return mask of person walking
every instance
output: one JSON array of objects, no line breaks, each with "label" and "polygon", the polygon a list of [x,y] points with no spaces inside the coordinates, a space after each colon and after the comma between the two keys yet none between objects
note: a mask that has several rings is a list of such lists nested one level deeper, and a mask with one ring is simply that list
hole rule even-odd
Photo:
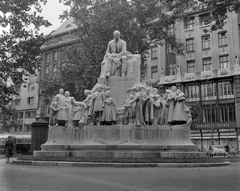
[{"label": "person walking", "polygon": [[4,149],[6,153],[6,163],[9,163],[10,157],[14,156],[13,155],[13,148],[14,142],[13,144],[12,136],[8,136],[8,140],[5,142],[5,146]]}]

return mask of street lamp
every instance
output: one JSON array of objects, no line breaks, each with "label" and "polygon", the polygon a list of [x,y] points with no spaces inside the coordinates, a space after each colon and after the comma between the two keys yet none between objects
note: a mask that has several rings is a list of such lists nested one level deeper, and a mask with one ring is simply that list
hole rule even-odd
[{"label": "street lamp", "polygon": [[213,138],[213,134],[212,119],[212,94],[213,90],[212,92],[211,89],[210,84],[208,78],[206,78],[207,86],[207,92],[210,93],[210,121],[211,135],[211,144],[214,144]]}]

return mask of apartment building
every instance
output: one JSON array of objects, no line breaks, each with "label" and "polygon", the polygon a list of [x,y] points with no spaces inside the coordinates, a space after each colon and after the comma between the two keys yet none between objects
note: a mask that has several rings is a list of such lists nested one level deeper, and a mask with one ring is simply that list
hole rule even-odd
[{"label": "apartment building", "polygon": [[200,123],[192,125],[192,137],[195,143],[199,145],[199,148],[203,147],[207,149],[213,140],[217,144],[232,144],[235,148],[239,148],[238,139],[240,124],[240,69],[239,61],[240,51],[239,32],[240,16],[234,12],[226,12],[227,19],[222,30],[210,31],[210,21],[211,23],[210,13],[203,7],[194,7],[188,11],[189,14],[187,19],[173,22],[169,27],[169,32],[175,34],[176,38],[185,44],[185,56],[180,56],[175,54],[168,42],[165,42],[164,46],[155,46],[151,47],[150,55],[147,60],[148,67],[146,81],[154,86],[159,88],[160,93],[164,94],[167,89],[174,85],[181,89],[186,94],[186,98],[187,105],[193,106],[198,105],[200,108]]}]

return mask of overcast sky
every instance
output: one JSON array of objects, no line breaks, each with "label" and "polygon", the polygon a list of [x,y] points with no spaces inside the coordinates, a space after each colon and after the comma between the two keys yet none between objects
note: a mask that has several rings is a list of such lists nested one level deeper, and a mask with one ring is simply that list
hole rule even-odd
[{"label": "overcast sky", "polygon": [[59,20],[59,15],[62,14],[63,10],[65,10],[69,7],[63,5],[59,3],[59,0],[48,0],[46,4],[47,5],[42,6],[43,11],[42,12],[42,16],[49,21],[52,25],[52,26],[45,28],[47,27],[42,27],[40,31],[41,32],[45,35],[49,34],[52,31],[57,29],[62,23],[60,19]]}]

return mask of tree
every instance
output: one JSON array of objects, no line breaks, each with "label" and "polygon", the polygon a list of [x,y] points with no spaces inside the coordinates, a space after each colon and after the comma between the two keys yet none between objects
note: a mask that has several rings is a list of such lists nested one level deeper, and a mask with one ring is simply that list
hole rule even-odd
[{"label": "tree", "polygon": [[[162,11],[164,5],[162,5],[160,0],[151,1],[153,0],[134,0],[130,1],[122,0],[123,1],[115,0],[110,1],[102,0],[95,1],[91,0],[64,0],[63,3],[70,6],[71,8],[70,12],[66,12],[62,17],[63,18],[70,16],[74,18],[78,28],[75,32],[78,40],[79,41],[65,52],[66,59],[59,73],[62,86],[67,90],[71,89],[71,94],[79,99],[83,99],[83,93],[84,89],[91,89],[96,83],[100,73],[101,63],[105,54],[108,42],[113,38],[113,30],[120,30],[121,36],[127,43],[127,50],[134,54],[137,53],[142,55],[142,74],[143,76],[146,69],[146,65],[144,61],[148,53],[151,46],[160,45],[164,45],[165,41],[169,42],[174,50],[179,54],[183,54],[183,44],[177,41],[174,35],[168,32],[168,27],[175,19],[179,18],[179,15],[169,15]],[[45,79],[42,87],[44,88],[43,92],[50,94],[51,86],[49,80]],[[53,96],[58,88],[51,92]]]},{"label": "tree", "polygon": [[[23,83],[25,79],[22,77],[25,76],[26,77],[31,74],[35,74],[35,73],[38,68],[41,61],[41,52],[40,48],[44,42],[43,34],[39,34],[39,28],[42,26],[48,26],[51,24],[41,16],[37,15],[41,12],[41,3],[45,4],[47,0],[26,0],[22,1],[16,0],[0,0],[0,23],[2,30],[0,34],[0,92],[1,90],[0,99],[0,107],[5,113],[7,104],[11,102],[15,93],[14,85],[18,85]],[[7,83],[10,79],[11,83]]]}]

